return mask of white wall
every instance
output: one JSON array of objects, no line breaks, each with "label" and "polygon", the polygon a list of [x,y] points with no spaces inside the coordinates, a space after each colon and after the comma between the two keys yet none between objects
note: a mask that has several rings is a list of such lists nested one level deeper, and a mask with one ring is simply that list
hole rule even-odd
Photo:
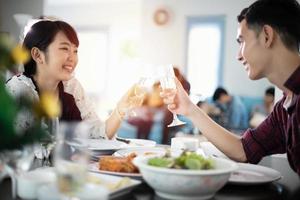
[{"label": "white wall", "polygon": [[[115,104],[120,98],[130,87],[138,77],[133,73],[134,67],[123,59],[122,48],[122,44],[133,37],[138,41],[140,37],[141,17],[141,0],[99,0],[77,1],[73,2],[72,0],[65,1],[53,0],[47,0],[44,8],[45,12],[45,15],[52,15],[68,22],[78,30],[83,29],[100,29],[102,28],[108,31],[109,42],[108,63],[107,69],[105,76],[106,80],[105,87],[105,91],[98,95],[97,105],[104,108],[98,110],[106,110],[115,106]],[[93,75],[94,71],[90,71],[91,75]],[[77,66],[81,68],[85,66]],[[97,55],[100,57],[104,55]]]},{"label": "white wall", "polygon": [[[262,96],[266,87],[270,85],[268,80],[250,81],[243,67],[236,59],[238,48],[236,41],[236,36],[237,24],[236,17],[243,8],[248,6],[255,1],[253,0],[156,0],[96,0],[80,1],[46,0],[44,11],[46,15],[55,15],[69,22],[76,27],[85,26],[102,26],[109,27],[111,44],[110,49],[110,59],[109,68],[117,64],[116,59],[118,55],[113,49],[116,49],[124,30],[132,29],[141,34],[140,36],[141,54],[141,61],[149,63],[156,64],[173,63],[181,66],[183,72],[186,62],[185,58],[186,50],[186,16],[193,16],[216,15],[226,15],[225,30],[225,45],[223,75],[224,85],[231,93],[239,95]],[[171,22],[165,26],[161,27],[157,26],[153,23],[153,14],[155,10],[161,6],[165,7],[171,12]],[[123,84],[122,91],[129,86]]]},{"label": "white wall", "polygon": [[[193,16],[216,15],[226,15],[225,30],[225,39],[226,37],[225,45],[223,78],[225,87],[232,93],[241,95],[262,96],[265,89],[269,84],[266,80],[252,81],[248,79],[247,74],[244,70],[243,66],[236,60],[236,56],[238,48],[236,37],[237,24],[236,17],[243,8],[249,6],[254,0],[245,0],[241,1],[237,0],[158,0],[143,0],[142,9],[142,38],[144,50],[143,53],[143,59],[149,62],[164,63],[172,63],[177,64],[183,68],[186,63],[185,57],[186,45],[186,16]],[[153,12],[160,7],[165,7],[171,12],[171,20],[169,24],[161,27],[154,24],[153,19]]]}]

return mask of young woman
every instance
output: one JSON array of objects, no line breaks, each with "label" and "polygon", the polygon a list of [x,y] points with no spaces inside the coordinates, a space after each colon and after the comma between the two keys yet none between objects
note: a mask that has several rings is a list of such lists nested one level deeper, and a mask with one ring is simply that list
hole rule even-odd
[{"label": "young woman", "polygon": [[[25,37],[23,44],[30,52],[31,58],[24,66],[24,73],[20,75],[14,76],[8,81],[6,85],[9,91],[16,97],[21,94],[26,94],[26,96],[34,100],[39,100],[40,91],[47,91],[54,92],[61,102],[62,108],[62,113],[59,120],[70,121],[79,121],[84,120],[91,124],[92,128],[89,137],[94,138],[104,137],[111,139],[119,127],[127,108],[137,106],[142,103],[142,99],[134,96],[133,88],[128,91],[121,99],[108,119],[104,122],[100,120],[88,99],[82,87],[78,81],[73,75],[75,69],[78,61],[77,51],[79,43],[75,30],[68,23],[61,21],[56,21],[45,20],[35,23]],[[17,128],[23,128],[31,125],[32,117],[25,113],[18,120]]]}]

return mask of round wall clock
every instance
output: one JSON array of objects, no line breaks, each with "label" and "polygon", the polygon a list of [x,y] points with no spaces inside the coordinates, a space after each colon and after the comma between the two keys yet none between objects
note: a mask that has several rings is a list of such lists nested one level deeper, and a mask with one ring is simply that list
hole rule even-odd
[{"label": "round wall clock", "polygon": [[160,25],[164,25],[168,23],[169,19],[170,15],[169,17],[169,12],[165,9],[164,9],[160,8],[162,9],[157,9],[154,13],[154,20],[155,24]]}]

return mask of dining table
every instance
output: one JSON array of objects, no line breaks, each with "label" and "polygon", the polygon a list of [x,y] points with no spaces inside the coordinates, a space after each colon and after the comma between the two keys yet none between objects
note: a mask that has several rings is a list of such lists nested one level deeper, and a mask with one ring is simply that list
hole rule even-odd
[{"label": "dining table", "polygon": [[[300,199],[300,179],[298,175],[291,169],[287,160],[286,156],[276,155],[268,156],[261,160],[257,165],[265,166],[276,170],[281,173],[282,177],[278,180],[269,183],[261,184],[252,184],[248,185],[242,184],[234,184],[228,183],[220,190],[216,193],[212,200],[296,200]],[[155,192],[147,183],[143,182],[141,184],[135,187],[131,190],[124,194],[110,198],[110,199],[115,200],[152,200],[152,199],[156,200],[163,199],[155,194]],[[11,182],[9,178],[6,178],[0,182],[0,200],[12,200],[11,187]]]}]

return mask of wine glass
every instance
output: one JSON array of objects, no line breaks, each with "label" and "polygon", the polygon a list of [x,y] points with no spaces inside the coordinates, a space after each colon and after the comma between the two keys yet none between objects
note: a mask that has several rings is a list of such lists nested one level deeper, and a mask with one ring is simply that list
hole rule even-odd
[{"label": "wine glass", "polygon": [[[153,80],[152,77],[148,76],[150,77],[141,77],[137,83],[136,84],[134,90],[134,96],[131,100],[132,104],[137,104],[133,102],[141,102],[144,98],[147,93],[151,88],[153,84]],[[134,110],[133,106],[130,106],[129,111],[130,109],[129,116],[137,116],[137,114]]]},{"label": "wine glass", "polygon": [[50,155],[52,155],[55,144],[55,136],[58,128],[59,122],[59,120],[57,116],[56,118],[50,119],[44,119],[44,122],[47,127],[47,134],[39,141],[39,145],[36,146],[35,151],[35,156],[40,162],[42,167],[47,167],[52,166],[52,163],[50,157],[53,157]]},{"label": "wine glass", "polygon": [[89,158],[89,154],[87,148],[87,144],[85,139],[87,138],[89,129],[86,123],[82,122],[64,122],[59,125],[57,133],[57,137],[54,155],[54,164],[57,177],[57,186],[60,193],[62,199],[78,199],[76,197],[78,193],[83,187],[86,181],[87,170],[87,166]]},{"label": "wine glass", "polygon": [[[174,99],[176,94],[177,88],[176,90],[175,75],[172,65],[161,65],[163,66],[159,66],[158,70],[161,72],[159,72],[160,82],[161,86],[164,91],[172,91],[174,95],[172,98]],[[174,112],[173,115],[173,121],[167,126],[170,127],[186,124],[186,123],[178,119],[177,115]]]}]

